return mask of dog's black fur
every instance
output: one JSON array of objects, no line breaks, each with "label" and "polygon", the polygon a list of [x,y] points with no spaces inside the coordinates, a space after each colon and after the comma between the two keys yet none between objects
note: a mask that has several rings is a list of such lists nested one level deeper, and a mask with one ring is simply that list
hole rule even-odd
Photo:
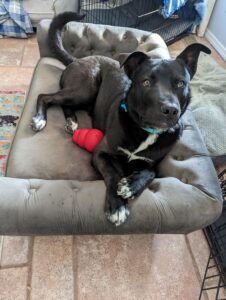
[{"label": "dog's black fur", "polygon": [[[64,13],[59,15],[52,21],[49,32],[49,45],[53,52],[67,67],[61,77],[61,90],[57,93],[46,95],[39,95],[37,103],[37,113],[32,122],[33,129],[37,131],[42,129],[46,123],[46,110],[49,105],[54,104],[64,105],[65,113],[70,128],[71,115],[67,108],[87,110],[91,113],[94,127],[100,129],[105,133],[105,137],[96,148],[93,157],[93,163],[104,179],[106,184],[106,213],[109,220],[116,225],[120,225],[127,219],[129,212],[127,205],[128,199],[139,196],[142,192],[155,178],[155,167],[170,150],[179,137],[181,130],[180,118],[185,111],[190,101],[190,92],[189,83],[196,71],[197,63],[200,51],[210,54],[210,50],[202,44],[193,44],[187,47],[175,60],[169,59],[150,59],[145,53],[135,52],[129,55],[122,63],[124,72],[117,61],[103,56],[95,56],[77,59],[66,52],[62,44],[60,33],[63,27],[67,22],[81,19],[81,16],[74,13]],[[150,134],[142,128],[151,128],[159,130],[160,134]],[[134,153],[136,149],[140,151]]]}]

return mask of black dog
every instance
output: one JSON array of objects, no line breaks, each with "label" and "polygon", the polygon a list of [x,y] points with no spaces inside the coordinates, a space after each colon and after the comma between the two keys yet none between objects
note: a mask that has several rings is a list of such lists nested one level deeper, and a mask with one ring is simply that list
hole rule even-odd
[{"label": "black dog", "polygon": [[117,61],[103,56],[94,56],[77,59],[66,52],[62,45],[60,31],[67,22],[81,19],[81,16],[74,13],[65,13],[58,16],[52,21],[49,32],[49,45],[55,54],[67,67],[61,77],[61,90],[57,93],[45,95],[39,95],[37,103],[37,113],[33,119],[32,126],[35,131],[43,129],[46,123],[46,108],[51,104],[63,105],[68,127],[73,131],[77,127],[75,115],[73,123],[70,108],[87,110],[91,112],[94,127],[102,130],[105,134],[104,138],[95,150],[93,157],[93,163],[104,179],[106,184],[106,213],[108,220],[116,225],[124,224],[129,214],[127,205],[129,199],[139,196],[142,192],[155,178],[155,167],[170,150],[179,137],[182,127],[179,120],[189,104],[190,98],[189,82],[196,72],[197,63],[200,51],[210,54],[210,50],[202,44],[193,44],[187,47],[175,60],[151,59],[143,52],[135,52],[129,55],[120,66],[124,68],[124,73]]}]

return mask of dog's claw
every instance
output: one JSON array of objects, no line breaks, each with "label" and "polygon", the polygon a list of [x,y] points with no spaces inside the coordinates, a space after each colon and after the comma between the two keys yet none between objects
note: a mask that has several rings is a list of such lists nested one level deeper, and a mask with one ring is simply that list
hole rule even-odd
[{"label": "dog's claw", "polygon": [[37,131],[41,131],[46,125],[46,123],[47,121],[39,116],[36,116],[32,118],[31,126],[33,130],[37,132]]},{"label": "dog's claw", "polygon": [[108,211],[109,212],[106,212],[107,219],[116,226],[118,226],[124,223],[127,219],[130,213],[128,208],[124,206],[121,206],[120,208],[113,212],[112,213]]},{"label": "dog's claw", "polygon": [[117,195],[123,198],[124,199],[130,199],[128,198],[132,199],[134,198],[134,194],[127,179],[128,178],[122,178],[118,183]]}]

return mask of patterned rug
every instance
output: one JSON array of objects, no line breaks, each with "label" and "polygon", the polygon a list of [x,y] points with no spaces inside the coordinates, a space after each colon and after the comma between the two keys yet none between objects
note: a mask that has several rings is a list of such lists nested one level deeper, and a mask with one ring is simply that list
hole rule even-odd
[{"label": "patterned rug", "polygon": [[4,176],[6,168],[6,164],[7,158],[10,148],[16,129],[17,124],[23,108],[25,100],[25,93],[20,91],[0,91],[0,176]]}]

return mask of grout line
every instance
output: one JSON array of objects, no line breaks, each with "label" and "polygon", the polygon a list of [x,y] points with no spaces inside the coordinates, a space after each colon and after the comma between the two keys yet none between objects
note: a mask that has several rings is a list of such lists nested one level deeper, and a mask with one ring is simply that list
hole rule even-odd
[{"label": "grout line", "polygon": [[78,252],[76,246],[76,236],[73,236],[72,239],[72,256],[73,268],[73,272],[74,288],[74,300],[78,299]]},{"label": "grout line", "polygon": [[9,65],[0,65],[0,69],[11,69],[15,68],[22,69],[33,69],[36,67],[34,66],[35,67],[29,66],[23,66]]},{"label": "grout line", "polygon": [[27,265],[27,263],[20,263],[22,264],[18,264],[14,265],[15,264],[9,265],[5,265],[0,267],[1,270],[15,268],[20,268],[28,266]]},{"label": "grout line", "polygon": [[[197,278],[200,286],[200,290],[201,292],[202,278],[200,272],[197,265],[196,260],[192,251],[190,243],[188,239],[187,235],[185,235],[185,242],[187,246],[188,251],[190,255],[192,262],[196,275]],[[205,290],[204,293],[204,298],[207,300],[209,299],[208,295]]]},{"label": "grout line", "polygon": [[22,51],[20,60],[20,64],[19,67],[22,67],[23,58],[24,58],[25,47],[27,47],[24,45],[28,43],[26,42],[28,41],[24,42]]},{"label": "grout line", "polygon": [[28,267],[27,284],[27,295],[26,300],[30,300],[31,299],[32,285],[31,287],[32,279],[32,273],[33,259],[34,243],[34,238],[36,237],[31,237],[31,239],[29,245],[28,262]]},{"label": "grout line", "polygon": [[1,236],[0,239],[0,270],[1,268],[1,262],[2,256],[3,246],[4,236]]}]

